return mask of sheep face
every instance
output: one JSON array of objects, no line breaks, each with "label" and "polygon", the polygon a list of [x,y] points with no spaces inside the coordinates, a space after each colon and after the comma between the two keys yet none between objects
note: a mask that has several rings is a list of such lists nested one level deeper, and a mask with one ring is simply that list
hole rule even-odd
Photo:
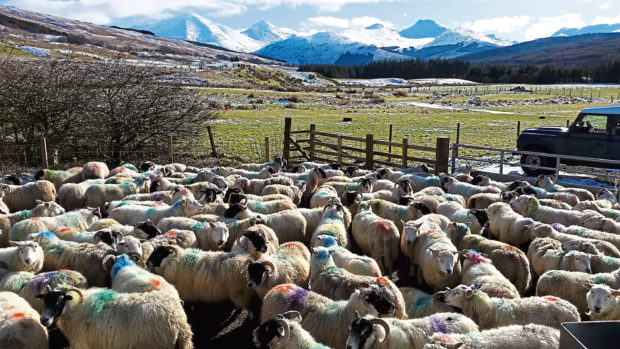
[{"label": "sheep face", "polygon": [[229,237],[229,230],[225,223],[221,222],[217,222],[213,223],[208,223],[208,230],[207,235],[209,239],[213,242],[220,248],[225,244]]},{"label": "sheep face", "polygon": [[323,218],[337,218],[344,222],[344,207],[339,203],[333,203],[326,206],[325,207],[323,215]]},{"label": "sheep face", "polygon": [[123,235],[121,232],[108,229],[103,229],[96,232],[94,238],[96,243],[102,242],[109,245],[115,251],[118,247],[118,243],[123,239]]},{"label": "sheep face", "polygon": [[467,214],[470,219],[473,219],[472,223],[477,224],[482,228],[488,228],[490,224],[490,223],[487,211],[483,209],[470,209]]},{"label": "sheep face", "polygon": [[591,257],[592,260],[599,258],[600,251],[595,247],[592,243],[579,240],[574,240],[572,241],[566,241],[562,243],[561,247],[563,251],[572,251],[574,250],[584,252],[589,254],[596,255]]},{"label": "sheep face", "polygon": [[389,335],[389,325],[383,320],[375,318],[366,318],[357,316],[352,322],[350,326],[350,331],[346,341],[346,349],[365,349],[377,347],[379,343],[383,343],[388,333]]},{"label": "sheep face", "polygon": [[403,232],[402,234],[405,241],[406,245],[410,246],[414,244],[416,237],[417,239],[419,229],[419,225],[418,225],[411,223],[407,223],[401,220],[401,222],[403,225]]},{"label": "sheep face", "polygon": [[291,330],[293,326],[299,326],[292,323],[300,323],[302,319],[298,311],[289,311],[285,313],[277,315],[273,318],[263,323],[253,331],[252,339],[256,347],[261,348],[277,348],[285,346],[288,341],[290,340]]},{"label": "sheep face", "polygon": [[618,227],[619,227],[618,222],[608,218],[594,217],[589,220],[583,223],[585,227],[587,222],[593,219],[597,219],[597,218],[601,220],[600,226],[600,230],[602,230],[608,232],[616,232],[620,231]]},{"label": "sheep face", "polygon": [[547,237],[551,235],[556,231],[551,225],[545,224],[540,224],[532,229],[531,232],[532,239],[534,239],[538,237]]},{"label": "sheep face", "polygon": [[177,251],[174,247],[165,245],[156,247],[148,258],[146,262],[146,267],[153,268],[160,267],[164,259],[165,259],[170,255],[176,255]]},{"label": "sheep face", "polygon": [[569,259],[571,271],[583,272],[587,273],[591,273],[591,261],[590,256],[586,253],[574,250],[567,253],[564,257]]},{"label": "sheep face", "polygon": [[227,188],[227,183],[224,177],[220,176],[215,176],[212,180],[211,178],[211,183],[215,184],[218,188],[223,189]]},{"label": "sheep face", "polygon": [[18,248],[18,255],[22,263],[26,266],[31,266],[38,262],[39,260],[37,256],[37,250],[41,248],[37,242],[31,241],[11,241],[10,245]]},{"label": "sheep face", "polygon": [[317,240],[321,243],[322,246],[327,248],[335,246],[337,246],[337,241],[331,236],[322,234],[317,236]]},{"label": "sheep face", "polygon": [[311,266],[319,270],[324,266],[330,264],[334,264],[329,250],[324,247],[318,246],[312,248]]},{"label": "sheep face", "polygon": [[122,239],[117,245],[117,251],[121,254],[137,254],[141,256],[143,252],[142,250],[141,243],[138,239],[132,236],[127,236]]},{"label": "sheep face", "polygon": [[40,321],[42,325],[46,327],[50,327],[53,323],[55,319],[59,317],[63,314],[65,307],[67,301],[73,300],[73,296],[67,294],[67,290],[54,290],[46,293],[37,295],[36,297],[43,300],[44,304],[44,308],[41,314]]},{"label": "sheep face", "polygon": [[237,215],[242,213],[247,210],[247,206],[245,204],[239,203],[235,203],[237,204],[231,204],[228,206],[230,207],[225,210],[224,215],[225,218],[236,218]]},{"label": "sheep face", "polygon": [[143,222],[139,222],[134,228],[134,234],[141,237],[141,238],[150,239],[162,234],[161,230],[158,229],[154,223],[149,220]]},{"label": "sheep face", "polygon": [[410,195],[413,194],[413,187],[414,185],[412,181],[408,179],[400,179],[402,180],[398,180],[396,184],[397,184],[399,190],[399,194],[401,197],[406,195]]},{"label": "sheep face", "polygon": [[376,316],[383,315],[389,315],[394,313],[396,309],[394,302],[386,296],[385,292],[379,291],[379,286],[366,284],[361,282],[358,288],[351,296],[349,302],[355,301],[355,300],[359,301],[359,309],[370,315]]},{"label": "sheep face", "polygon": [[430,250],[437,268],[443,273],[447,275],[451,275],[458,260],[457,255],[458,257],[458,252],[454,251],[449,251],[445,249],[440,249],[436,250],[432,249]]},{"label": "sheep face", "polygon": [[551,186],[555,183],[554,182],[550,176],[546,175],[539,175],[534,182],[534,185],[539,187],[544,188],[550,186]]},{"label": "sheep face", "polygon": [[501,202],[506,203],[510,203],[514,200],[520,195],[514,191],[505,191],[500,194]]},{"label": "sheep face", "polygon": [[525,215],[529,207],[535,205],[537,201],[535,197],[528,195],[521,195],[510,203],[510,207],[516,212],[522,215]]},{"label": "sheep face", "polygon": [[369,193],[372,192],[373,182],[374,184],[374,179],[370,178],[364,178],[359,181],[360,191],[365,193]]},{"label": "sheep face", "polygon": [[55,202],[52,201],[46,202],[40,200],[36,200],[37,205],[42,205],[42,209],[44,209],[39,214],[44,217],[52,217],[63,214],[65,213],[65,209],[61,206]]},{"label": "sheep face", "polygon": [[203,207],[199,202],[194,199],[188,198],[183,198],[180,203],[181,207],[181,214],[187,217],[190,217],[199,213],[202,211]]},{"label": "sheep face", "polygon": [[267,244],[267,239],[263,230],[255,226],[245,231],[238,241],[239,246],[244,250],[249,253],[257,251],[263,253],[267,252],[268,247]]},{"label": "sheep face", "polygon": [[459,308],[463,308],[464,303],[466,299],[470,298],[473,294],[474,290],[472,287],[464,285],[460,285],[450,290],[442,291],[437,293],[439,299],[446,304]]},{"label": "sheep face", "polygon": [[271,262],[265,261],[260,262],[256,262],[248,264],[247,271],[247,288],[254,288],[259,285],[264,284],[269,277],[273,274],[275,267]]},{"label": "sheep face", "polygon": [[586,296],[588,307],[592,313],[597,314],[604,313],[610,310],[615,305],[616,301],[615,297],[620,295],[620,291],[612,289],[608,286],[603,284],[598,284],[582,283],[583,287],[589,290]]}]

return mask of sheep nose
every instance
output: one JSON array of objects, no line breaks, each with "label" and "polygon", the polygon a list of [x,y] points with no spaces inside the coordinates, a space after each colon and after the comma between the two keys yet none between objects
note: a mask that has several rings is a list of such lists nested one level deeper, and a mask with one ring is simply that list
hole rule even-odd
[{"label": "sheep nose", "polygon": [[450,273],[451,275],[453,271],[452,268],[448,268],[447,270],[446,268],[446,274],[450,275]]},{"label": "sheep nose", "polygon": [[220,246],[222,246],[224,244],[224,240],[219,240],[218,242],[217,240],[217,245]]},{"label": "sheep nose", "polygon": [[601,308],[596,306],[594,308],[595,312],[598,312],[596,313],[600,312]]},{"label": "sheep nose", "polygon": [[586,271],[586,273],[591,273],[591,269],[589,268],[587,268]]},{"label": "sheep nose", "polygon": [[254,282],[248,282],[247,285],[247,287],[251,289],[252,287],[253,289],[256,285],[255,286]]}]

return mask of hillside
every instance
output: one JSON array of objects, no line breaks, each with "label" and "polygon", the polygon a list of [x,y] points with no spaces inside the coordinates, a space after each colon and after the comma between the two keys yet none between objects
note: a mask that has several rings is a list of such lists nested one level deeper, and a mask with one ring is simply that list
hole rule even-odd
[{"label": "hillside", "polygon": [[572,67],[586,65],[593,65],[598,63],[620,58],[620,33],[610,33],[608,34],[590,34],[566,37],[552,37],[516,44],[511,46],[491,49],[482,52],[466,55],[460,58],[468,60],[476,65],[498,64],[519,65],[541,65],[552,64],[556,66]]}]

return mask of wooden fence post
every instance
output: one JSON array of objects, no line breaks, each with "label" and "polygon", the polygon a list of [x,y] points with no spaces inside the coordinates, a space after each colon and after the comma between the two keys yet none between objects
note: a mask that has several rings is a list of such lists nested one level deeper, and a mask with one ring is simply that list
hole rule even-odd
[{"label": "wooden fence post", "polygon": [[403,168],[407,168],[408,147],[408,140],[407,138],[403,138],[402,143],[402,166]]},{"label": "wooden fence post", "polygon": [[391,155],[389,156],[388,157],[388,162],[391,162],[392,158],[391,156],[392,152],[392,144],[391,146],[392,140],[392,136],[393,126],[391,123],[389,126],[389,143],[390,141],[388,152]]},{"label": "wooden fence post", "polygon": [[290,150],[290,142],[291,130],[292,118],[288,117],[286,118],[285,119],[284,136],[283,145],[283,159],[289,162]]},{"label": "wooden fence post", "polygon": [[211,126],[207,126],[207,129],[209,137],[210,143],[212,150],[211,156],[215,158],[217,158],[217,154],[214,140]]},{"label": "wooden fence post", "polygon": [[168,137],[168,157],[169,163],[173,163],[174,161],[173,148],[173,144],[172,142],[173,138],[172,134],[169,134]]},{"label": "wooden fence post", "polygon": [[49,168],[48,158],[47,151],[46,141],[45,137],[42,137],[41,140],[41,150],[40,148],[41,154],[40,152],[41,164],[42,168],[45,169]]},{"label": "wooden fence post", "polygon": [[316,126],[315,124],[311,124],[310,127],[310,137],[309,135],[310,142],[309,155],[311,159],[311,161],[315,161],[315,136],[316,138],[315,132]]},{"label": "wooden fence post", "polygon": [[435,169],[436,175],[443,173],[448,173],[449,162],[449,158],[450,138],[448,137],[437,137],[436,142],[436,150]]},{"label": "wooden fence post", "polygon": [[366,134],[366,155],[365,168],[369,170],[373,170],[374,168],[374,158],[373,160],[374,154],[374,145],[373,134]]},{"label": "wooden fence post", "polygon": [[338,135],[337,140],[337,154],[338,152],[337,158],[337,162],[340,164],[342,164],[342,136],[340,135]]},{"label": "wooden fence post", "polygon": [[269,138],[267,135],[265,138],[265,161],[268,162],[270,161],[270,155],[269,142]]},{"label": "wooden fence post", "polygon": [[519,120],[517,123],[517,137],[520,135],[521,123]]}]

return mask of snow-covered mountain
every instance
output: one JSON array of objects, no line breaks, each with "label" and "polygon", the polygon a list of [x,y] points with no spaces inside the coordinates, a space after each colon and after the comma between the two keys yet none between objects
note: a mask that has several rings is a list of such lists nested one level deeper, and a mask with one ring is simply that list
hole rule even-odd
[{"label": "snow-covered mountain", "polygon": [[282,28],[277,27],[269,22],[264,20],[261,20],[242,32],[241,33],[265,45],[278,41],[284,40],[294,34],[296,32],[290,29]]},{"label": "snow-covered mountain", "polygon": [[620,32],[620,23],[615,24],[602,24],[587,26],[580,28],[563,28],[559,30],[552,35],[553,37],[564,36],[572,36],[588,34],[601,33],[609,33]]},{"label": "snow-covered mountain", "polygon": [[400,31],[399,33],[402,37],[414,39],[428,38],[430,37],[434,38],[449,30],[449,29],[436,23],[435,21],[427,19],[419,20],[412,26]]}]

